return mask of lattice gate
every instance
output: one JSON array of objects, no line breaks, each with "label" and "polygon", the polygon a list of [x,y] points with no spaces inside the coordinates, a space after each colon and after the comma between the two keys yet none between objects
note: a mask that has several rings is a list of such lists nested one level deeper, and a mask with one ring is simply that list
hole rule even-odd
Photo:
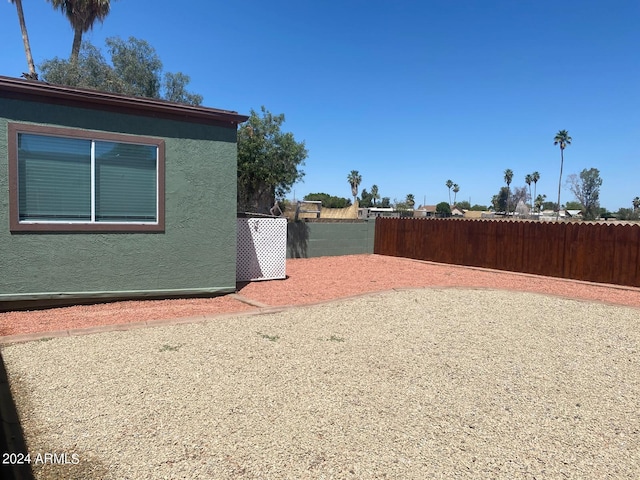
[{"label": "lattice gate", "polygon": [[251,281],[275,279],[286,279],[287,218],[237,218],[237,262],[236,275],[237,281]]}]

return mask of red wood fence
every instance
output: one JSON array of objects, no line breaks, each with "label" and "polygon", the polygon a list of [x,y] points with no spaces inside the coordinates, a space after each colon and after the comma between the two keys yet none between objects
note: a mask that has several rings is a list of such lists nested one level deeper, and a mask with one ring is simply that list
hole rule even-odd
[{"label": "red wood fence", "polygon": [[484,220],[377,218],[375,229],[374,253],[437,262],[497,269],[589,281],[640,287],[640,225],[616,225],[612,224]]}]

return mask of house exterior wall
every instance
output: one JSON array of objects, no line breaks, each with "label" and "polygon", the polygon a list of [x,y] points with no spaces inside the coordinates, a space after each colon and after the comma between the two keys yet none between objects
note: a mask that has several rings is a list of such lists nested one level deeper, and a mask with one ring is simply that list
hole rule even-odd
[{"label": "house exterior wall", "polygon": [[[210,124],[120,113],[6,98],[0,98],[0,310],[3,303],[30,300],[108,297],[115,298],[226,293],[235,291],[236,261],[236,170],[237,166],[236,125],[216,126]],[[9,202],[7,134],[8,121],[163,138],[165,142],[165,231],[156,233],[11,233],[9,229]]]}]

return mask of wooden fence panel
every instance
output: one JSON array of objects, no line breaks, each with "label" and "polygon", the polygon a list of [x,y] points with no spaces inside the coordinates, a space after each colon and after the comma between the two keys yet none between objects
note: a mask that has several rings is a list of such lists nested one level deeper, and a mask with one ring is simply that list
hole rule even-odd
[{"label": "wooden fence panel", "polygon": [[640,225],[621,225],[549,222],[440,219],[395,219],[379,218],[376,222],[374,253],[439,262],[481,267],[598,282],[635,286],[640,286]]},{"label": "wooden fence panel", "polygon": [[611,283],[640,287],[640,230],[634,226],[630,225],[616,225],[611,227],[613,232],[612,279]]}]

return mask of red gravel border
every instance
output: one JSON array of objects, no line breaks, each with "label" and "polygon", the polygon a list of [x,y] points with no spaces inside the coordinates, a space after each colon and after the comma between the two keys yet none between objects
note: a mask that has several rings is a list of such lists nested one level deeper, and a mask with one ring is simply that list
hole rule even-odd
[{"label": "red gravel border", "polygon": [[194,321],[206,316],[257,311],[270,307],[295,306],[313,304],[375,292],[401,288],[440,287],[485,288],[532,292],[640,308],[640,288],[600,284],[486,269],[442,264],[378,255],[349,255],[345,256],[287,260],[287,279],[239,284],[237,294],[208,298],[128,301],[54,308],[43,310],[7,312],[0,313],[0,335],[7,338],[0,339],[1,344],[20,340],[12,336],[47,333],[51,336],[67,335],[74,330],[85,329],[100,331],[130,328],[177,321]]}]

